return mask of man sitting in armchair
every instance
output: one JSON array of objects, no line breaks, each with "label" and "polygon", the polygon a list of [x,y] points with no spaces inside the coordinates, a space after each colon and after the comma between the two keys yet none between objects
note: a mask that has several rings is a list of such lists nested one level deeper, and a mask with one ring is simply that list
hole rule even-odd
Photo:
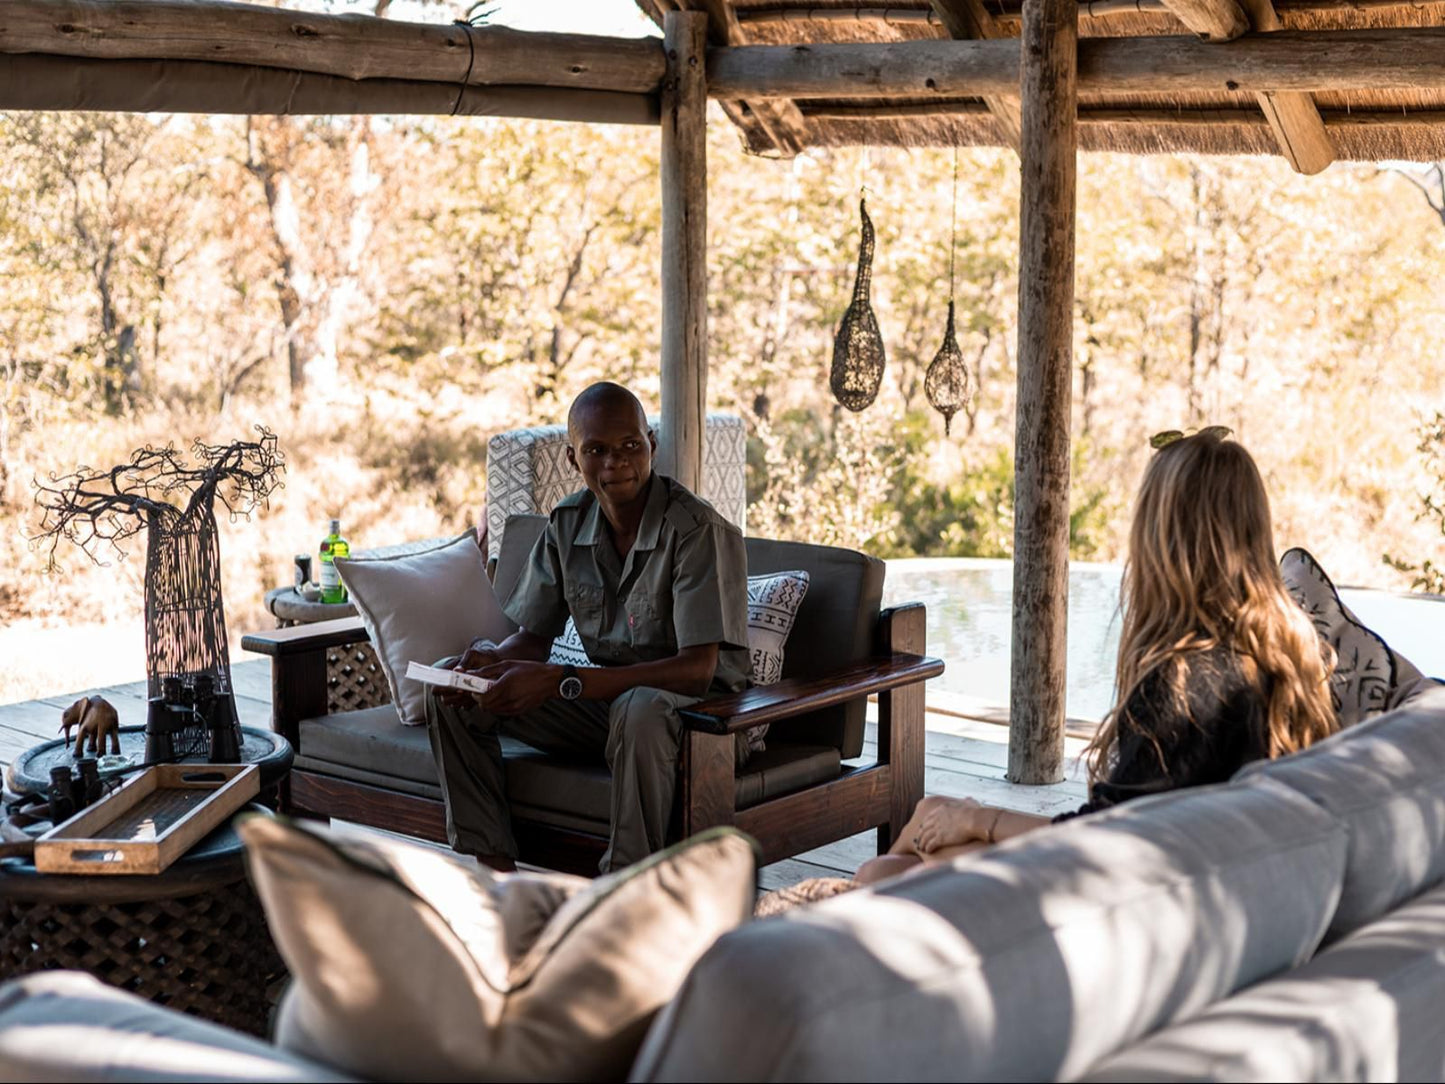
[{"label": "man sitting in armchair", "polygon": [[[581,392],[568,411],[568,458],[587,488],[559,502],[502,609],[521,628],[500,644],[476,641],[454,666],[496,682],[484,695],[432,688],[427,701],[428,731],[439,768],[452,847],[498,869],[514,869],[518,850],[510,827],[500,735],[513,737],[549,754],[605,762],[612,773],[610,844],[601,862],[603,873],[633,863],[663,846],[673,805],[681,732],[678,710],[709,694],[739,691],[748,682],[746,557],[741,531],[680,484],[651,470],[656,443],[639,400],[620,384],[598,383]],[[551,641],[561,633],[570,614],[595,669],[547,664]]]}]

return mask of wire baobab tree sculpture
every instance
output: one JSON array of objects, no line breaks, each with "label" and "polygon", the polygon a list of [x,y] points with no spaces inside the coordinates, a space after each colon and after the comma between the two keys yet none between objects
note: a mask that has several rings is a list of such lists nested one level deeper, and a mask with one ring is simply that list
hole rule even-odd
[{"label": "wire baobab tree sculpture", "polygon": [[172,445],[140,448],[125,462],[105,471],[83,466],[73,473],[36,482],[37,502],[45,513],[36,543],[49,543],[49,568],[56,568],[56,551],[62,540],[74,543],[98,564],[103,547],[125,557],[124,543],[144,531],[146,538],[144,609],[149,710],[146,727],[146,761],[154,762],[206,755],[215,763],[240,760],[240,731],[232,688],[222,596],[216,503],[225,508],[232,520],[247,516],[279,486],[285,462],[274,433],[258,426],[258,439],[216,446],[194,441],[189,459]]}]

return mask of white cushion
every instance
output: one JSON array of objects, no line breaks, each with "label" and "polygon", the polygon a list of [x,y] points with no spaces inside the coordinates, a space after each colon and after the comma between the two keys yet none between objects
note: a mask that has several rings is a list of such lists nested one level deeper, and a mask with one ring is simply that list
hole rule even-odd
[{"label": "white cushion", "polygon": [[505,638],[515,628],[501,611],[486,573],[485,557],[470,531],[426,552],[389,557],[338,558],[335,562],[350,596],[364,622],[402,723],[409,725],[425,724],[425,686],[404,676],[411,660],[429,664],[460,653],[476,637]]},{"label": "white cushion", "polygon": [[295,980],[279,1008],[275,1039],[282,1048],[373,1080],[622,1080],[656,1011],[670,999],[696,960],[723,933],[749,919],[755,896],[756,858],[751,840],[729,827],[705,832],[614,874],[593,881],[559,874],[496,874],[440,850],[381,835],[342,835],[325,828],[255,815],[239,823],[251,873],[276,943]]}]

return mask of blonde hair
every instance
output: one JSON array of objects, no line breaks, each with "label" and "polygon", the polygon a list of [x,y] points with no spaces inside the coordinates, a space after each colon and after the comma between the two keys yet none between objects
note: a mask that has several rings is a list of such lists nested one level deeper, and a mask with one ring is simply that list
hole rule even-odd
[{"label": "blonde hair", "polygon": [[1271,758],[1301,749],[1338,729],[1328,684],[1334,656],[1321,642],[1311,622],[1286,591],[1275,558],[1268,498],[1257,465],[1243,447],[1209,430],[1162,447],[1150,460],[1136,501],[1121,591],[1123,618],[1116,679],[1117,700],[1088,749],[1091,782],[1107,775],[1124,731],[1139,726],[1124,708],[1142,681],[1165,666],[1181,704],[1191,653],[1221,646],[1237,655],[1245,675],[1267,698],[1268,747]]}]

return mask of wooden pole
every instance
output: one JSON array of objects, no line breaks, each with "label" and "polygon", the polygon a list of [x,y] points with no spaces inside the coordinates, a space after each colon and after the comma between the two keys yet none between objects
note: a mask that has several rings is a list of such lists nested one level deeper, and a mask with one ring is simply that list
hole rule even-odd
[{"label": "wooden pole", "polygon": [[658,454],[658,468],[695,492],[701,488],[707,369],[706,344],[706,208],[707,198],[705,65],[707,16],[701,12],[671,11],[664,17],[664,48],[667,65],[662,88],[661,180],[662,224],[662,270],[661,423]]},{"label": "wooden pole", "polygon": [[1022,107],[1019,329],[1015,459],[1015,512],[1009,780],[1027,785],[1061,782],[1064,749],[1075,223],[1078,0],[1024,0],[1021,75]]}]

